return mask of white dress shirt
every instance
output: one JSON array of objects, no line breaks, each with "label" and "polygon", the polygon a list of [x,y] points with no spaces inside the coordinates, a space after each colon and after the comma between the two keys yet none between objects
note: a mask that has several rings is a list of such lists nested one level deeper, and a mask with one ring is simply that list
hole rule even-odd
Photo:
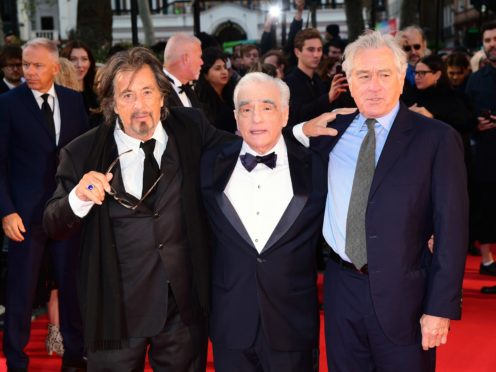
[{"label": "white dress shirt", "polygon": [[[143,151],[140,147],[142,141],[128,135],[116,124],[114,132],[114,137],[119,155],[131,149],[132,151],[121,156],[119,162],[124,187],[126,192],[140,199],[142,195],[142,190],[143,174],[145,155]],[[166,148],[168,137],[160,121],[159,122],[152,137],[156,140],[154,151],[153,155],[160,167],[162,156]],[[86,216],[94,205],[93,201],[82,201],[76,195],[75,188],[69,193],[69,203],[73,211],[78,217],[82,218]]]},{"label": "white dress shirt", "polygon": [[[59,104],[53,84],[52,83],[52,86],[46,93],[49,93],[48,102],[53,113],[53,116],[55,128],[55,134],[56,144],[58,144],[60,136],[61,122],[60,109]],[[41,97],[44,93],[36,90],[31,90],[37,102],[40,109],[41,110],[42,105],[44,101],[42,97]]]},{"label": "white dress shirt", "polygon": [[164,67],[163,70],[166,76],[167,76],[172,80],[171,85],[178,95],[184,107],[192,107],[192,105],[188,97],[184,91],[183,90],[180,94],[180,88],[182,84],[176,77],[169,72]]},{"label": "white dress shirt", "polygon": [[[267,154],[274,151],[277,155],[276,167],[272,170],[264,164],[258,164],[250,173],[244,168],[239,157],[231,177],[224,191],[233,206],[258,252],[262,251],[292,199],[293,195],[286,145],[282,135],[277,144]],[[259,155],[244,142],[243,142],[240,154],[250,153],[254,155]]]}]

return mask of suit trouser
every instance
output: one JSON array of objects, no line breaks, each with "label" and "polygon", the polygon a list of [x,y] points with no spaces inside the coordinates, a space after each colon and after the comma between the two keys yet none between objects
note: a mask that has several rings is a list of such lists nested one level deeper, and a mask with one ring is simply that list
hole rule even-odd
[{"label": "suit trouser", "polygon": [[246,349],[230,349],[228,345],[223,345],[213,342],[214,365],[216,372],[278,372],[282,371],[287,372],[317,372],[319,369],[319,360],[318,349],[297,351],[282,351],[271,349],[268,344],[267,339],[260,325],[252,346]]},{"label": "suit trouser", "polygon": [[93,372],[139,372],[144,370],[147,351],[152,369],[156,372],[205,372],[208,342],[206,325],[207,321],[202,317],[196,322],[188,326],[182,322],[178,308],[171,290],[169,292],[166,322],[164,328],[157,335],[150,337],[133,337],[129,339],[129,345],[119,350],[88,351],[88,371]]},{"label": "suit trouser", "polygon": [[383,331],[376,316],[372,301],[368,276],[343,267],[331,260],[327,264],[324,285],[324,308],[326,347],[329,372],[426,372],[435,370],[435,348],[424,352],[421,347],[420,328],[417,341],[409,345],[397,345],[390,341]]},{"label": "suit trouser", "polygon": [[23,242],[10,241],[7,258],[7,283],[5,325],[3,348],[9,368],[26,368],[29,360],[27,355],[23,351],[29,340],[30,334],[32,308],[44,250],[49,249],[52,262],[53,273],[59,292],[59,306],[60,328],[64,343],[64,361],[79,360],[83,355],[83,344],[81,320],[77,297],[76,276],[77,263],[79,252],[77,240],[55,241],[49,240],[41,226],[27,226]]}]

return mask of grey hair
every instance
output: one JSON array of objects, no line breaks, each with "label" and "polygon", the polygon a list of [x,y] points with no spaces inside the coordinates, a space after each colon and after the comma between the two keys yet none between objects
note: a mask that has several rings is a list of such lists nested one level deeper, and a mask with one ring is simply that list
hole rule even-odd
[{"label": "grey hair", "polygon": [[344,60],[342,67],[345,72],[347,77],[350,78],[354,65],[354,60],[358,52],[359,52],[365,49],[377,49],[385,47],[390,49],[394,56],[394,61],[400,76],[404,76],[406,74],[407,62],[406,54],[391,35],[383,35],[378,31],[367,31],[360,36],[357,40],[351,43],[345,48],[344,55]]},{"label": "grey hair", "polygon": [[175,62],[181,55],[183,55],[185,50],[189,50],[189,45],[199,45],[201,48],[201,41],[196,36],[181,32],[173,35],[168,39],[166,46],[164,50],[164,64],[171,63]]},{"label": "grey hair", "polygon": [[290,91],[288,85],[280,79],[276,78],[264,73],[260,72],[252,72],[245,75],[240,79],[235,88],[233,95],[233,99],[235,107],[235,110],[238,110],[238,99],[239,91],[244,87],[250,84],[255,83],[267,83],[271,84],[276,87],[279,91],[280,95],[281,107],[289,107]]},{"label": "grey hair", "polygon": [[44,48],[49,51],[49,52],[58,63],[59,57],[59,53],[57,45],[54,41],[44,38],[35,38],[26,42],[22,47],[23,50],[30,47],[38,48],[40,47]]}]

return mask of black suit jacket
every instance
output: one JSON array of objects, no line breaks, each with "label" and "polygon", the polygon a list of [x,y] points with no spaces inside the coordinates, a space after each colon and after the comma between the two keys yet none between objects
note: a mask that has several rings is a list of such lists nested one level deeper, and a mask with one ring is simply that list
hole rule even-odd
[{"label": "black suit jacket", "polygon": [[41,222],[44,205],[55,190],[55,178],[59,149],[76,137],[88,130],[87,116],[81,94],[72,90],[56,85],[55,89],[60,108],[61,124],[59,142],[56,146],[55,138],[51,135],[42,113],[31,90],[25,83],[7,93],[0,95],[0,218],[17,211],[21,217],[25,225]]},{"label": "black suit jacket", "polygon": [[[173,83],[171,83],[171,89],[169,95],[167,99],[167,107],[184,107],[184,106],[177,93],[173,87]],[[194,90],[192,90],[188,93],[186,93],[191,103],[193,108],[196,108],[201,109],[202,107],[200,102]]]},{"label": "black suit jacket", "polygon": [[6,93],[6,92],[10,91],[10,89],[1,77],[0,79],[0,94]]},{"label": "black suit jacket", "polygon": [[316,278],[316,249],[321,227],[326,190],[323,162],[319,157],[300,146],[286,140],[291,178],[294,195],[262,252],[258,253],[234,208],[224,193],[239,156],[242,140],[212,149],[203,155],[202,162],[201,189],[214,236],[212,283],[212,309],[210,325],[210,334],[213,341],[232,349],[245,349],[253,344],[260,322],[270,347],[277,350],[307,350],[317,347],[319,329]]},{"label": "black suit jacket", "polygon": [[[412,344],[419,335],[419,319],[423,313],[458,320],[461,314],[462,283],[468,239],[468,203],[466,177],[463,156],[463,146],[459,134],[449,125],[412,112],[406,106],[401,105],[378,161],[370,191],[366,217],[368,268],[372,298],[376,314],[386,335],[396,344]],[[338,117],[332,125],[339,133],[337,137],[321,137],[311,140],[311,146],[321,152],[326,159],[356,114]],[[427,248],[427,242],[432,234],[436,237],[433,255]]]},{"label": "black suit jacket", "polygon": [[[207,223],[199,193],[199,172],[200,159],[203,149],[235,136],[227,133],[218,131],[207,123],[200,111],[192,108],[171,108],[170,113],[163,125],[177,149],[177,158],[170,163],[165,162],[165,152],[162,162],[162,170],[166,173],[157,186],[155,206],[152,210],[142,206],[133,215],[120,217],[130,219],[131,236],[119,240],[124,243],[118,247],[120,263],[120,274],[123,280],[133,282],[122,284],[128,288],[142,288],[133,296],[128,296],[124,290],[124,307],[126,308],[127,324],[136,327],[129,330],[128,335],[136,336],[141,329],[143,337],[153,335],[153,331],[159,332],[166,314],[152,311],[155,315],[141,321],[130,321],[129,314],[135,314],[137,318],[149,313],[144,308],[164,309],[164,292],[165,276],[170,281],[183,321],[189,325],[201,309],[205,310],[208,306],[210,255]],[[63,239],[75,231],[81,224],[85,225],[85,220],[78,217],[73,213],[68,201],[68,194],[77,184],[85,172],[85,163],[99,130],[96,128],[75,140],[61,151],[61,162],[57,172],[57,188],[51,200],[47,204],[44,215],[44,226],[49,235],[56,239]],[[169,221],[167,213],[171,202],[168,192],[172,183],[180,176],[178,191],[175,195],[180,202],[184,221]],[[133,241],[137,237],[143,237],[144,252],[132,246],[127,253],[129,259],[122,260],[123,245]],[[165,267],[165,273],[156,267],[162,261]],[[107,196],[104,203],[113,203],[112,199]],[[170,241],[179,242],[179,246],[171,246]],[[82,279],[91,274],[82,272]],[[111,145],[116,146],[111,133]],[[180,235],[179,240],[171,235]]]}]

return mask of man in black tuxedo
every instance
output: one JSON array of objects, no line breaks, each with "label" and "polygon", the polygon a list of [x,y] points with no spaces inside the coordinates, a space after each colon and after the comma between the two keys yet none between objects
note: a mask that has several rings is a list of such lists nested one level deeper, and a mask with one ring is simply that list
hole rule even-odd
[{"label": "man in black tuxedo", "polygon": [[171,83],[173,88],[168,96],[167,107],[190,107],[201,108],[201,104],[193,88],[194,81],[198,80],[201,68],[203,64],[202,56],[201,41],[194,36],[184,33],[177,33],[170,37],[167,42],[164,52],[164,60],[163,64],[164,72]]},{"label": "man in black tuxedo", "polygon": [[201,167],[201,189],[214,236],[212,283],[212,310],[210,320],[210,334],[213,344],[215,370],[220,372],[241,371],[318,371],[318,341],[319,327],[316,279],[316,251],[326,191],[323,160],[297,144],[284,138],[280,132],[287,125],[288,113],[289,88],[280,80],[261,73],[249,73],[240,80],[234,93],[236,122],[242,139],[213,148],[203,155]]},{"label": "man in black tuxedo", "polygon": [[57,175],[57,189],[45,208],[44,225],[51,238],[66,238],[79,226],[83,226],[83,238],[79,290],[89,368],[93,371],[143,370],[147,349],[153,370],[190,371],[205,371],[207,339],[205,314],[209,303],[209,258],[207,224],[199,193],[199,168],[202,149],[231,134],[219,134],[214,127],[208,125],[200,111],[192,108],[166,108],[170,85],[157,58],[146,48],[134,48],[112,56],[102,71],[100,86],[102,107],[106,123],[78,138],[62,150]]},{"label": "man in black tuxedo", "polygon": [[62,369],[84,367],[80,316],[77,303],[75,270],[79,243],[77,239],[59,242],[51,240],[44,231],[42,225],[43,206],[55,190],[55,178],[59,149],[88,129],[87,117],[81,95],[74,91],[54,84],[54,78],[59,70],[57,45],[53,42],[42,38],[29,41],[23,47],[22,62],[26,83],[0,96],[0,215],[4,232],[9,239],[5,329],[3,347],[9,370],[27,370],[28,357],[23,350],[29,339],[33,301],[44,250],[49,249],[54,276],[59,292],[61,333],[63,337],[65,350]]},{"label": "man in black tuxedo", "polygon": [[[328,367],[334,371],[433,371],[435,367],[435,349],[447,341],[450,319],[459,319],[461,315],[461,296],[468,235],[468,199],[462,140],[451,126],[415,113],[399,102],[406,70],[406,56],[394,40],[377,32],[368,32],[346,47],[343,68],[346,72],[351,93],[358,107],[359,113],[338,116],[331,129],[315,127],[307,123],[302,131],[307,134],[329,133],[338,136],[316,138],[309,144],[328,160],[328,193],[322,234],[332,249],[325,275],[324,306]],[[428,249],[428,241],[432,234],[435,238],[433,250]]]}]

